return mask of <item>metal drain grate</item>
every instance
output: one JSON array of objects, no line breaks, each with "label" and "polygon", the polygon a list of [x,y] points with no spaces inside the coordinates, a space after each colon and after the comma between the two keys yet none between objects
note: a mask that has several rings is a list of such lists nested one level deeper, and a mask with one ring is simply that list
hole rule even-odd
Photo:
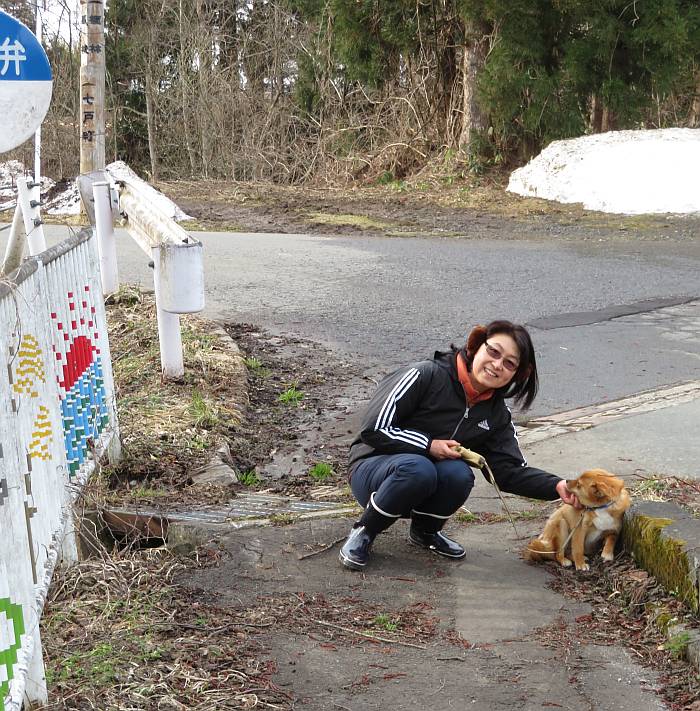
[{"label": "metal drain grate", "polygon": [[341,515],[357,511],[357,505],[335,501],[304,501],[284,496],[260,493],[240,494],[223,508],[188,511],[184,510],[114,509],[106,510],[100,513],[109,527],[127,533],[137,530],[155,537],[166,537],[168,525],[178,523],[186,524],[249,525],[254,525],[257,520],[262,522],[273,517],[286,514],[301,518]]},{"label": "metal drain grate", "polygon": [[285,513],[298,514],[351,508],[346,504],[335,502],[313,501],[303,501],[277,495],[257,494],[246,494],[238,496],[231,504],[225,515],[227,519],[258,517],[266,518],[272,515]]}]

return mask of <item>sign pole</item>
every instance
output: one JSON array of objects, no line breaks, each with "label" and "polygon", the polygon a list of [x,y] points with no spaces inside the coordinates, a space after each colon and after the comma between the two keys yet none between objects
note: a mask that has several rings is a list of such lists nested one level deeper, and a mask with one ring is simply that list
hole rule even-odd
[{"label": "sign pole", "polygon": [[[36,187],[33,193],[33,197],[36,201],[40,199],[41,169],[41,124],[35,131],[34,146],[34,182]],[[43,46],[43,34],[42,21],[40,13],[38,0],[37,1],[35,16],[35,32],[38,43]]]},{"label": "sign pole", "polygon": [[105,169],[105,131],[104,108],[105,79],[104,30],[104,0],[81,0],[81,56],[80,81],[80,173],[84,174]]}]

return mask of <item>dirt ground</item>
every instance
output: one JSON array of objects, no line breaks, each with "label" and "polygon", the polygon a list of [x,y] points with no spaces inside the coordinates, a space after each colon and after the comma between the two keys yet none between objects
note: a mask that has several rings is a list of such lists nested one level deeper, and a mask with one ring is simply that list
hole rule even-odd
[{"label": "dirt ground", "polygon": [[322,188],[257,185],[199,181],[195,183],[187,181],[161,183],[158,187],[194,219],[189,225],[195,229],[223,229],[246,232],[311,233],[338,234],[376,233],[398,236],[416,235],[469,238],[591,240],[691,240],[698,234],[700,217],[658,215],[626,216],[587,211],[578,204],[566,205],[539,199],[525,198],[506,192],[507,176],[496,174],[489,177],[476,178],[468,182],[445,179],[416,180],[387,186],[356,188]]},{"label": "dirt ground", "polygon": [[[671,649],[648,612],[655,604],[681,617],[688,613],[624,556],[611,567],[595,566],[590,576],[573,576],[552,567],[547,589],[564,595],[566,611],[501,646],[462,637],[450,599],[456,589],[454,563],[406,546],[404,521],[382,536],[371,573],[353,574],[337,565],[337,549],[352,519],[332,518],[303,521],[290,518],[275,526],[212,532],[211,541],[184,562],[166,552],[116,551],[99,573],[93,563],[57,579],[47,610],[45,637],[56,709],[266,708],[323,711],[336,709],[425,708],[600,708],[589,670],[601,667],[606,648],[621,647],[650,674],[636,681],[674,710],[699,708],[698,673]],[[167,387],[142,377],[157,361],[157,346],[146,339],[153,326],[136,320],[153,316],[139,301],[124,307],[110,335],[114,357],[123,365],[132,359],[134,339],[150,358],[122,371],[120,418],[130,453],[123,467],[108,473],[106,499],[112,505],[172,508],[218,506],[253,490],[308,498],[325,487],[335,500],[348,502],[346,455],[359,413],[377,383],[356,365],[302,339],[280,338],[252,324],[228,323],[223,327],[241,351],[236,355],[206,337],[211,325],[193,320],[187,380]],[[288,232],[317,232],[497,236],[505,221],[521,226],[510,235],[537,238],[691,240],[699,221],[658,218],[622,218],[508,196],[492,183],[468,186],[434,184],[342,191],[177,182],[161,186],[201,227]],[[483,506],[457,516],[451,525],[457,534],[482,543],[486,552],[456,564],[463,573],[489,563],[488,541],[504,540],[508,524],[500,507]],[[192,473],[223,438],[227,445],[226,461],[239,481],[219,488],[193,485]],[[521,500],[513,508],[525,534],[539,528],[552,506]],[[558,688],[574,694],[575,704],[538,671],[551,655],[564,659]],[[244,359],[245,403],[241,395],[241,382],[227,371],[225,358]],[[500,547],[506,566],[524,566],[516,549]],[[98,654],[109,657],[111,673],[100,676],[93,672]],[[174,437],[168,419],[187,433],[186,447]],[[177,418],[166,415],[180,399]],[[127,598],[124,609],[113,600]]]}]

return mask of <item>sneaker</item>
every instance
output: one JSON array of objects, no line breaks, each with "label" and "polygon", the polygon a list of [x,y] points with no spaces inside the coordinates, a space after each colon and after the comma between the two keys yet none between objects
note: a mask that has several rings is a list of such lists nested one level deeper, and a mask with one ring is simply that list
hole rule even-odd
[{"label": "sneaker", "polygon": [[361,570],[365,568],[369,560],[371,545],[375,537],[370,535],[364,526],[358,526],[353,528],[344,544],[341,548],[339,554],[339,559],[342,565],[350,569],[357,570]]},{"label": "sneaker", "polygon": [[440,532],[430,533],[422,531],[414,526],[411,526],[409,533],[409,541],[414,544],[443,556],[456,559],[462,558],[467,554],[463,547]]}]

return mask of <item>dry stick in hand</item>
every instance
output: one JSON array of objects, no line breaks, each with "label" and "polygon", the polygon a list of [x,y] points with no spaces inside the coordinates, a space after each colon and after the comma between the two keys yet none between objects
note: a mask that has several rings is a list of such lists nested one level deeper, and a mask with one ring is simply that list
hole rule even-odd
[{"label": "dry stick in hand", "polygon": [[506,503],[496,482],[492,472],[485,458],[481,455],[467,448],[458,445],[453,447],[453,450],[459,454],[461,458],[469,464],[477,467],[481,470],[486,470],[489,482],[494,486],[513,527],[517,540],[520,536],[515,525],[514,519]]}]

